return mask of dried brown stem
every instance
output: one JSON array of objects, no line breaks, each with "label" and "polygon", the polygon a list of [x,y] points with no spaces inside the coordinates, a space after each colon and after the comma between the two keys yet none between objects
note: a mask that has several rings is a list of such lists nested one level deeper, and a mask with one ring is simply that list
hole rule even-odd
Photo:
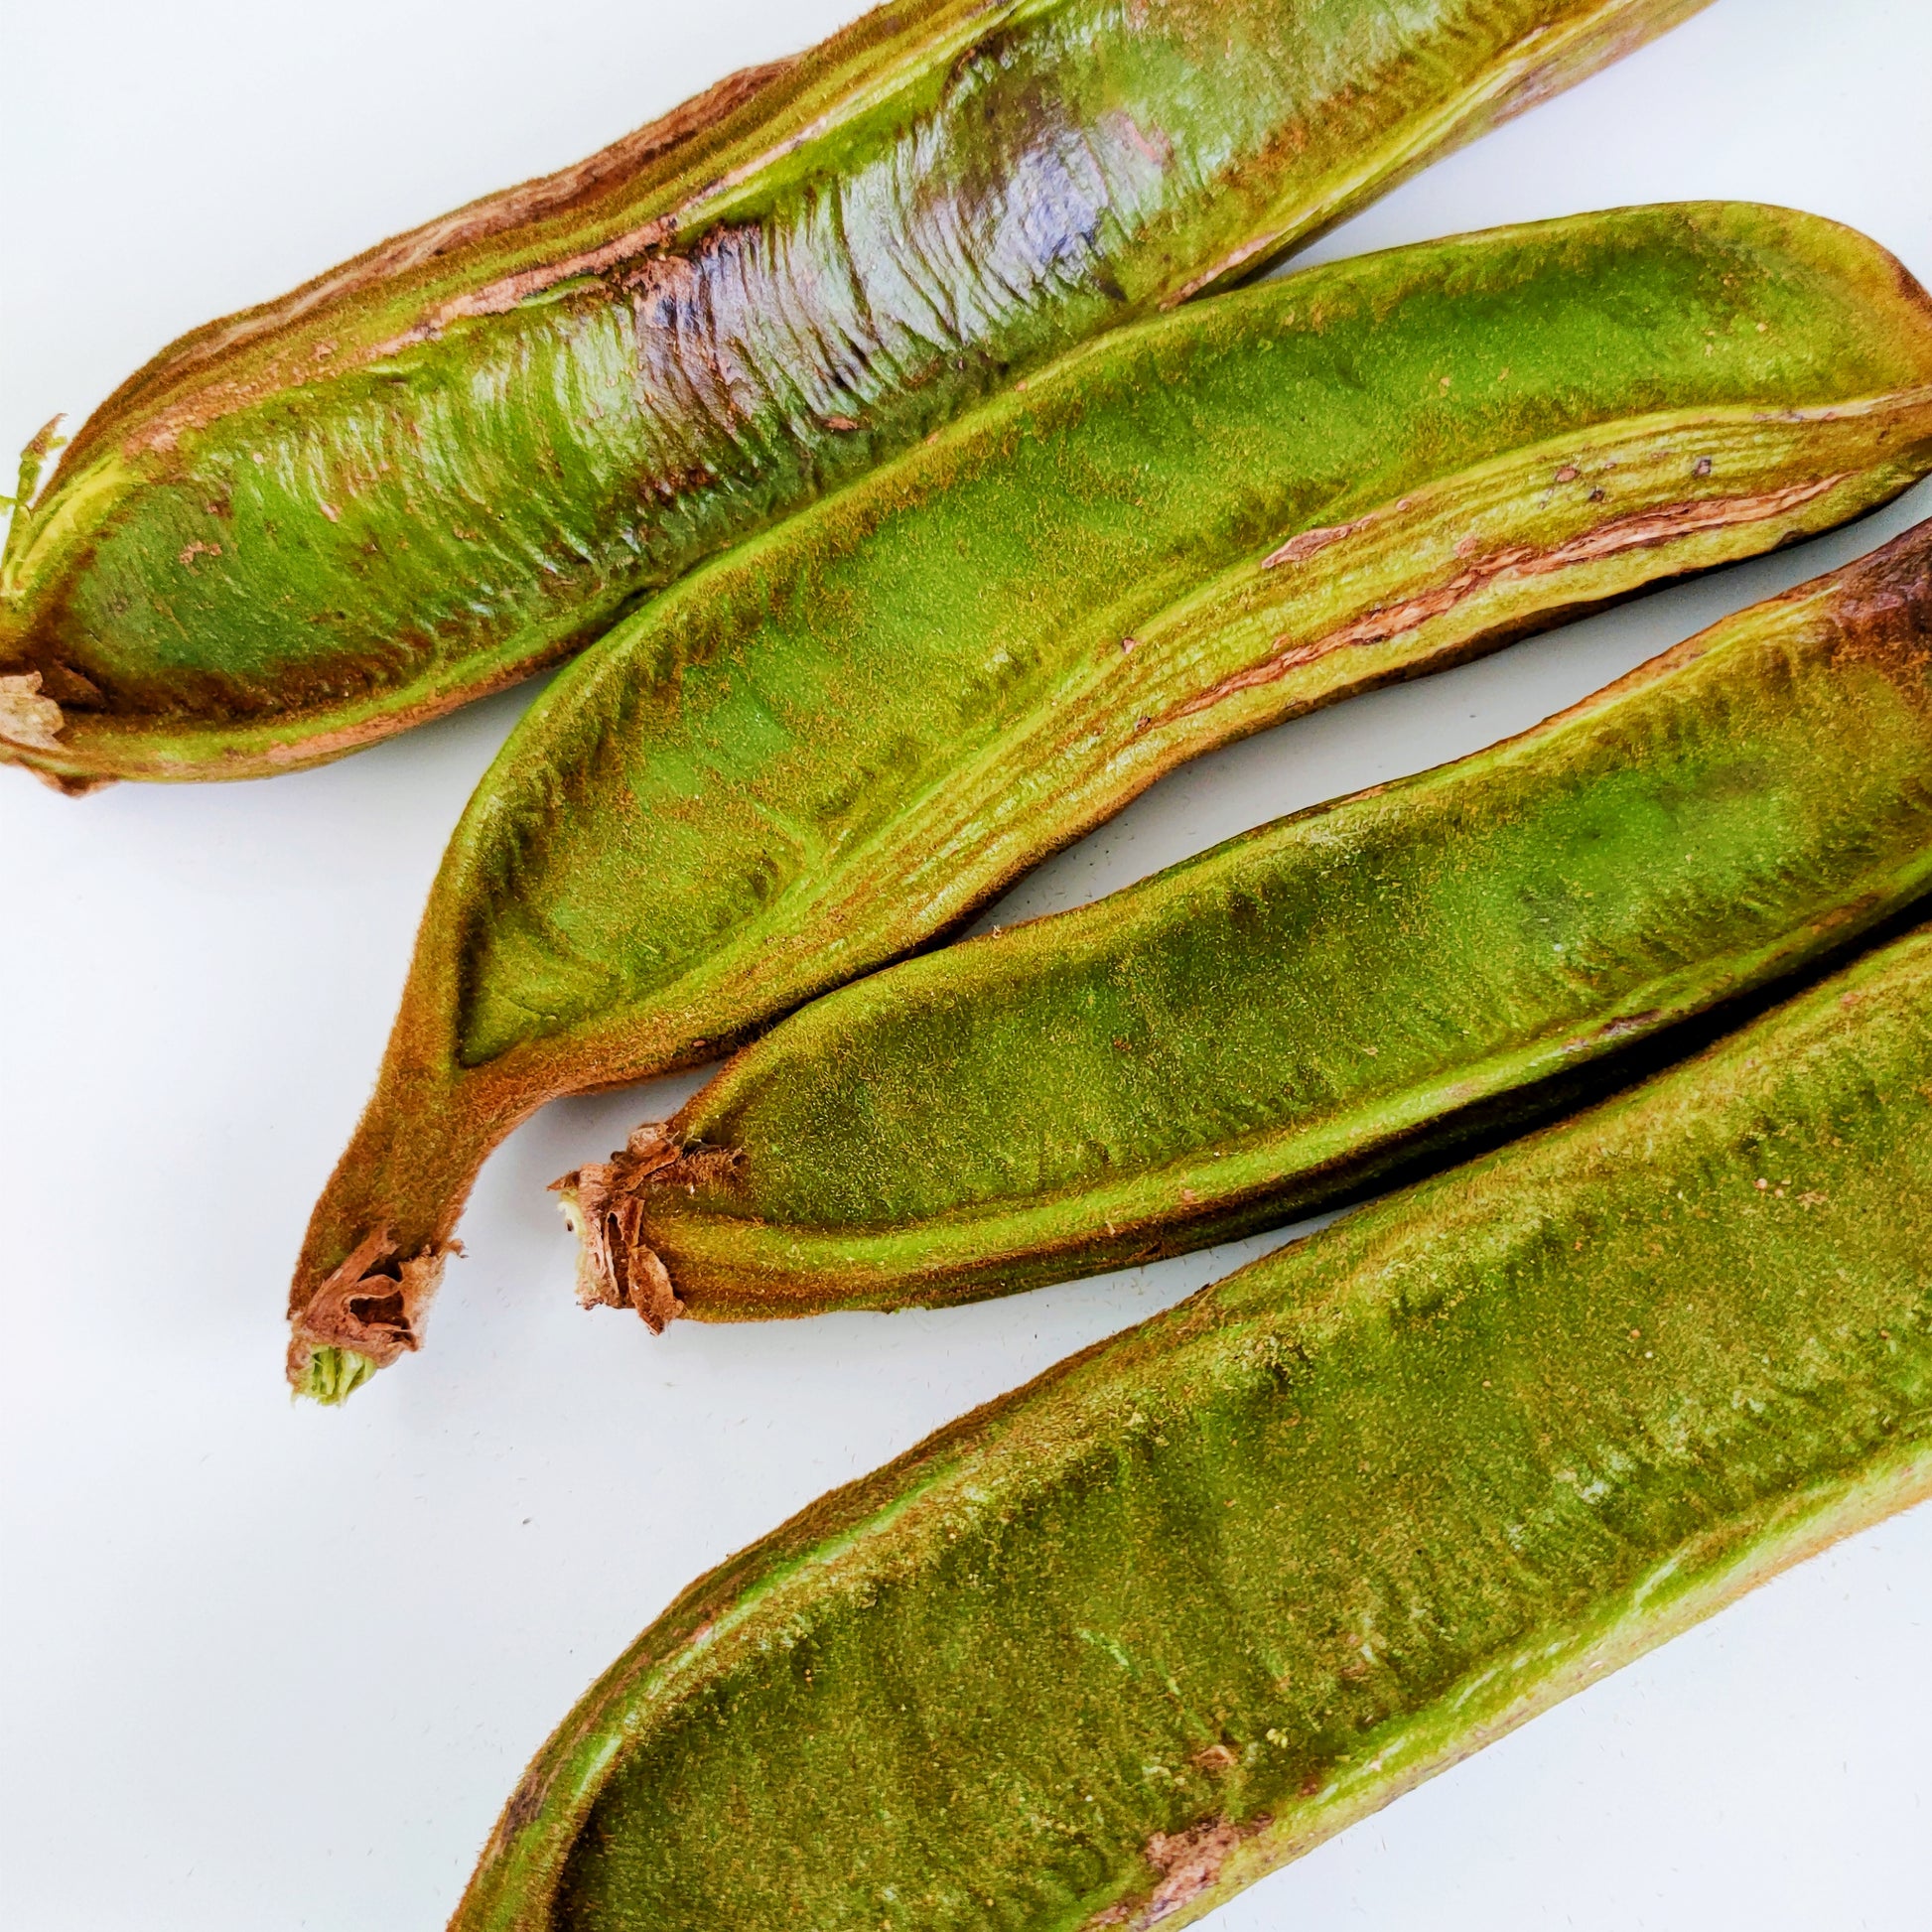
[{"label": "dried brown stem", "polygon": [[288,1357],[289,1378],[298,1388],[308,1385],[316,1351],[330,1348],[346,1350],[379,1369],[421,1346],[420,1322],[437,1290],[448,1255],[462,1251],[455,1241],[398,1261],[395,1234],[387,1225],[368,1234],[317,1290],[293,1324]]},{"label": "dried brown stem", "polygon": [[583,1307],[632,1308],[654,1333],[660,1333],[684,1310],[667,1267],[644,1235],[648,1193],[657,1187],[692,1187],[731,1169],[738,1157],[732,1150],[683,1146],[664,1134],[662,1122],[642,1124],[609,1163],[586,1165],[552,1183],[552,1191],[560,1193],[565,1218],[579,1239],[578,1298]]}]

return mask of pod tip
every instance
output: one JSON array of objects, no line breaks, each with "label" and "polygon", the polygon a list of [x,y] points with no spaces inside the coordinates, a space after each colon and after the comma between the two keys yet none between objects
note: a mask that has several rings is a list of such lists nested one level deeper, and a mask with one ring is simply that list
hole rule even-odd
[{"label": "pod tip", "polygon": [[413,1256],[401,1257],[393,1231],[384,1225],[365,1236],[291,1316],[292,1329],[287,1362],[288,1379],[294,1391],[331,1405],[342,1401],[373,1373],[421,1346],[422,1323],[450,1254],[462,1252],[457,1242],[429,1246]]},{"label": "pod tip", "polygon": [[659,1333],[684,1311],[665,1263],[643,1236],[643,1191],[661,1175],[679,1170],[686,1160],[685,1151],[661,1133],[659,1123],[647,1123],[632,1134],[626,1147],[608,1163],[587,1165],[553,1182],[567,1226],[580,1242],[577,1277],[578,1300],[585,1309],[603,1306],[633,1309],[654,1333]]}]

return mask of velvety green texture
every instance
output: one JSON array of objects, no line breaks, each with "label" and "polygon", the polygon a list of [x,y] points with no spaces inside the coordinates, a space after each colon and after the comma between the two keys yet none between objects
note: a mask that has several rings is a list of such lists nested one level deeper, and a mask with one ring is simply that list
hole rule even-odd
[{"label": "velvety green texture", "polygon": [[1460,658],[1660,578],[1762,551],[1870,507],[1932,469],[1932,309],[1897,261],[1851,231],[1790,211],[1724,204],[1623,210],[1421,245],[1244,290],[1089,345],[902,459],[693,574],[572,665],[533,706],[479,786],[440,870],[374,1098],[313,1218],[291,1298],[298,1386],[320,1345],[384,1360],[410,1345],[464,1195],[486,1149],[542,1100],[706,1059],[808,999],[944,933],[1030,865],[1095,825],[1183,759],[1315,705]]},{"label": "velvety green texture", "polygon": [[708,1151],[635,1178],[638,1226],[691,1313],[728,1317],[942,1300],[1007,1290],[1220,1240],[1324,1204],[1386,1166],[1561,1096],[1565,1074],[1796,968],[1932,890],[1932,523],[1873,556],[1725,621],[1525,736],[1449,765],[1265,827],[1096,903],[908,962],[814,1003],[740,1055],[665,1126],[659,1144]]},{"label": "velvety green texture", "polygon": [[1182,1925],[1252,1878],[1827,1541],[1932,1490],[1932,943],[1923,933],[1884,950],[1681,1066],[1574,1120],[1360,1211],[969,1416],[875,1476],[829,1497],[687,1591],[595,1686],[542,1751],[503,1816],[453,1924],[463,1932],[1013,1928]]},{"label": "velvety green texture", "polygon": [[[1000,823],[1052,769],[1128,756],[1137,733],[1133,697],[1159,703],[1165,638],[1121,649],[1228,562],[1247,567],[1284,537],[1358,516],[1483,457],[1653,412],[1886,392],[1927,375],[1923,307],[1874,313],[1801,221],[1753,210],[1641,211],[1348,263],[1246,296],[1086,357],[936,451],[702,579],[624,629],[537,706],[482,786],[455,852],[471,897],[455,939],[467,955],[458,1048],[465,1064],[669,995],[693,1005],[757,943],[825,956],[856,953],[849,972],[879,957],[853,887],[883,884],[960,911],[973,857],[942,835]],[[1672,493],[1697,495],[1697,454],[1687,455]],[[1030,859],[1070,835],[1042,825]]]},{"label": "velvety green texture", "polygon": [[[876,12],[807,55],[745,74],[584,163],[397,238],[275,303],[194,332],[134,377],[86,423],[0,563],[0,676],[26,680],[0,701],[0,755],[69,780],[245,776],[334,756],[554,661],[702,558],[912,442],[1002,381],[1102,328],[1263,263],[1442,151],[1696,10],[1697,0],[911,0]],[[63,708],[34,726],[23,699]]]}]

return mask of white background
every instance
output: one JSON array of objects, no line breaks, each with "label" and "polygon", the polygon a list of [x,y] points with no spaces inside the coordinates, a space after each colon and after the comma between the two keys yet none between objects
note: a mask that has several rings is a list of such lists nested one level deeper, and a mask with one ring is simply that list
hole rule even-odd
[{"label": "white background", "polygon": [[[486,1169],[425,1350],[338,1411],[290,1406],[281,1382],[284,1284],[310,1204],[364,1097],[445,832],[528,694],[514,693],[323,771],[238,786],[115,789],[76,804],[0,771],[0,1289],[6,1369],[0,1605],[0,1913],[22,1929],[378,1932],[440,1925],[520,1767],[587,1682],[693,1575],[954,1415],[1272,1244],[1268,1242],[960,1311],[669,1332],[573,1307],[568,1244],[542,1184],[689,1087],[555,1106]],[[0,8],[0,449],[15,450],[58,408],[75,421],[166,340],[480,193],[574,160],[736,67],[798,47],[840,24],[855,0],[7,0]],[[1932,1687],[1932,1512],[1922,1510],[1840,1548],[1255,1888],[1214,1921],[1225,1932],[1342,1928],[1839,1928],[1925,1926]],[[1724,0],[1660,45],[1428,174],[1320,245],[1321,256],[1628,201],[1733,195],[1802,205],[1863,226],[1932,281],[1932,8],[1923,0]],[[1932,509],[1932,486],[1862,528],[1260,738],[1182,772],[1013,895],[1004,916],[1074,902],[1289,808],[1456,756],[1538,719],[1722,614],[1867,548]]]}]

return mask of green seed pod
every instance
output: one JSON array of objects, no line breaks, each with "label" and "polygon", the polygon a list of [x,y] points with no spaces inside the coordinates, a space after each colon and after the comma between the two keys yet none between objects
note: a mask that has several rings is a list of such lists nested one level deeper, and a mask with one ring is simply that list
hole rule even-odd
[{"label": "green seed pod", "polygon": [[543,1100],[709,1059],[790,1009],[952,928],[1017,876],[1197,753],[1350,693],[1446,664],[1660,579],[1765,550],[1884,501],[1932,467],[1932,304],[1892,258],[1862,237],[1813,217],[1733,204],[1583,216],[1343,262],[1188,308],[1089,345],[897,462],[695,573],[577,661],[538,699],[480,785],[440,870],[374,1098],[312,1220],[291,1297],[295,1385],[330,1397],[414,1345],[463,1197],[490,1145]]},{"label": "green seed pod", "polygon": [[1696,11],[1705,0],[909,0],[875,12],[804,57],[743,73],[589,160],[393,239],[279,300],[186,336],[121,387],[84,425],[36,503],[45,434],[23,465],[22,508],[0,556],[0,755],[62,782],[255,776],[336,757],[527,675],[600,634],[625,609],[709,555],[911,443],[1007,378],[1102,329],[1259,268],[1423,164]]},{"label": "green seed pod", "polygon": [[1407,1162],[1556,1105],[1580,1070],[1793,970],[1932,891],[1932,522],[1869,558],[1723,622],[1530,733],[1448,766],[1278,822],[1091,905],[911,961],[813,1003],[741,1054],[669,1123],[639,1130],[627,1152],[559,1183],[584,1242],[582,1294],[663,1323],[674,1311],[725,1319],[971,1299],[1204,1246],[1326,1206]]},{"label": "green seed pod", "polygon": [[456,1932],[618,1932],[618,1928],[1138,1928],[1185,1925],[1266,1872],[1841,1535],[1932,1493],[1932,935],[1917,934],[1602,1107],[1359,1212],[1051,1371],[810,1509],[689,1589],[594,1687],[539,1754],[503,1813],[453,1924]]}]

